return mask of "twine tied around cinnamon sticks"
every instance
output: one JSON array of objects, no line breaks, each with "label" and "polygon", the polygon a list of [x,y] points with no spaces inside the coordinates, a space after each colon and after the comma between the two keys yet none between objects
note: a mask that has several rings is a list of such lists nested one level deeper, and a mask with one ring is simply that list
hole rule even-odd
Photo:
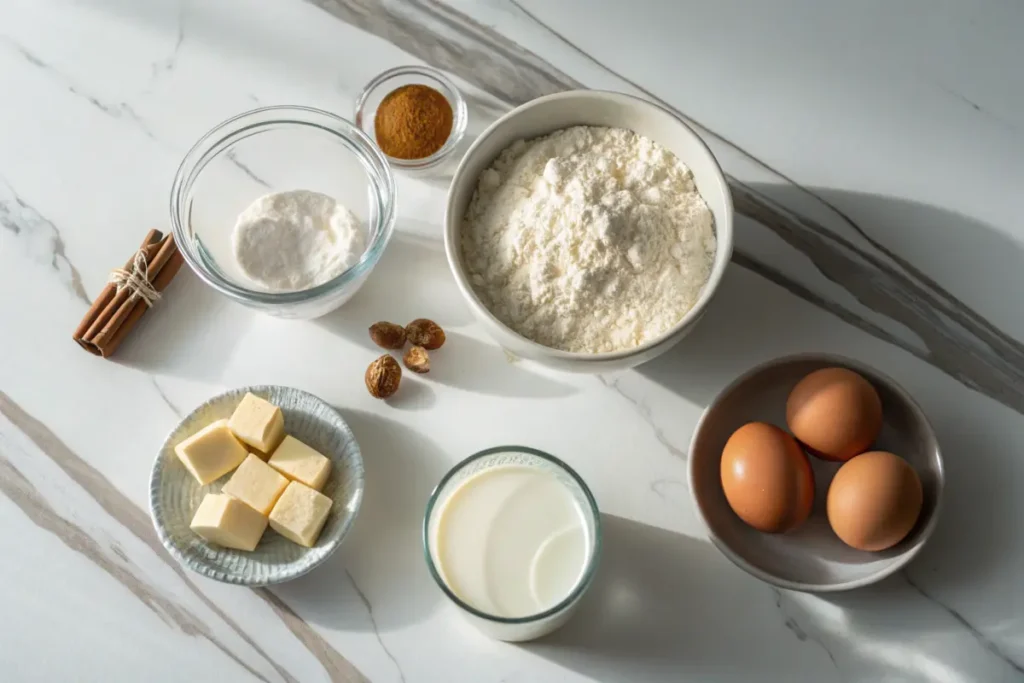
[{"label": "twine tied around cinnamon sticks", "polygon": [[108,282],[114,284],[118,293],[125,287],[130,291],[129,300],[140,299],[150,308],[160,297],[160,293],[155,289],[150,281],[144,250],[140,249],[135,255],[131,269],[114,269],[110,274]]},{"label": "twine tied around cinnamon sticks", "polygon": [[150,230],[136,253],[128,260],[123,269],[112,270],[108,283],[94,302],[73,335],[75,341],[89,352],[104,357],[111,356],[149,308],[160,298],[160,294],[175,276],[183,263],[183,258],[171,235],[165,236],[157,230]]}]

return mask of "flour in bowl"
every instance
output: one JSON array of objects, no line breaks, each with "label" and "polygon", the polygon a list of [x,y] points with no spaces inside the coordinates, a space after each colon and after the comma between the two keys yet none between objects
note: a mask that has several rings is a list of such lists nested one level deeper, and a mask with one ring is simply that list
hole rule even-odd
[{"label": "flour in bowl", "polygon": [[674,154],[650,140],[625,129],[580,126],[560,130],[548,136],[512,144],[481,174],[462,227],[462,247],[472,286],[487,308],[501,321],[525,337],[549,347],[573,352],[600,353],[637,347],[665,333],[694,306],[710,274],[716,250],[713,216],[693,182],[692,173]]}]

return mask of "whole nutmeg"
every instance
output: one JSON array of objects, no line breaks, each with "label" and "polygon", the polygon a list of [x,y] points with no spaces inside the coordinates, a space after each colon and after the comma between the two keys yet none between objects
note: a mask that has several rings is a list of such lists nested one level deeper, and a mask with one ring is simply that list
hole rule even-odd
[{"label": "whole nutmeg", "polygon": [[369,328],[369,333],[372,340],[375,344],[382,348],[396,350],[403,348],[406,341],[406,329],[397,324],[382,321],[376,323]]},{"label": "whole nutmeg", "polygon": [[426,350],[420,346],[412,346],[405,354],[403,358],[404,363],[407,368],[422,375],[430,371],[430,364],[429,357]]},{"label": "whole nutmeg", "polygon": [[440,348],[445,342],[446,337],[442,328],[436,323],[428,319],[416,319],[408,324],[405,329],[407,339],[411,344],[422,347],[427,350],[434,350]]},{"label": "whole nutmeg", "polygon": [[368,367],[365,374],[365,384],[370,394],[376,398],[384,399],[390,397],[398,390],[402,373],[401,368],[397,361],[389,355],[385,354],[372,362]]}]

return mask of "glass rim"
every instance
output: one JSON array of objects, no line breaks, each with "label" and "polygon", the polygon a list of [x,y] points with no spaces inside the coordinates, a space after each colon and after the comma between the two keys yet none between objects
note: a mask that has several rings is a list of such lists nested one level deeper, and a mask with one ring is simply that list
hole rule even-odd
[{"label": "glass rim", "polygon": [[[596,573],[602,545],[600,512],[592,492],[575,470],[559,458],[540,450],[520,445],[506,445],[488,448],[477,452],[464,459],[449,469],[432,491],[427,503],[422,529],[422,542],[425,559],[431,576],[448,598],[460,608],[481,619],[502,624],[525,624],[539,621],[557,614],[573,604],[588,588]],[[432,545],[429,531],[431,514],[437,503],[437,497],[446,484],[459,472],[469,465],[485,457],[502,453],[522,453],[543,459],[561,469],[573,479],[583,493],[588,503],[589,511],[594,523],[594,538],[582,574],[568,595],[555,605],[541,612],[521,617],[506,617],[490,614],[470,605],[457,596],[447,585],[434,563],[431,552]]]},{"label": "glass rim", "polygon": [[358,128],[365,134],[363,120],[367,103],[371,94],[389,80],[397,77],[413,75],[434,81],[453,108],[453,121],[452,130],[444,145],[432,154],[421,159],[400,159],[380,152],[391,165],[402,170],[412,171],[429,169],[439,164],[453,152],[464,136],[468,125],[468,111],[465,98],[451,79],[437,69],[425,66],[408,65],[396,67],[383,71],[368,82],[361,91],[354,105],[354,120]]},{"label": "glass rim", "polygon": [[[379,259],[392,235],[396,218],[397,190],[394,177],[385,156],[359,127],[338,115],[317,108],[300,105],[271,105],[248,110],[224,120],[205,133],[187,152],[178,167],[171,188],[169,208],[172,234],[185,260],[202,281],[238,301],[273,305],[303,303],[327,296],[369,272]],[[365,165],[372,196],[377,206],[376,231],[367,230],[374,237],[357,262],[333,278],[312,288],[297,291],[271,292],[248,288],[232,281],[209,267],[200,256],[186,226],[189,195],[195,182],[208,164],[230,148],[223,143],[240,140],[282,126],[310,128],[337,137]],[[249,121],[264,115],[270,116],[265,120]]]}]

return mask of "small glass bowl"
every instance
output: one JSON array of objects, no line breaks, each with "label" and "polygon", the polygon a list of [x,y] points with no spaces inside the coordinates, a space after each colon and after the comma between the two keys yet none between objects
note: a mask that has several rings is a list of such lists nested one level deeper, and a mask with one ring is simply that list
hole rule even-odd
[{"label": "small glass bowl", "polygon": [[[599,561],[601,546],[601,531],[600,514],[595,500],[586,484],[572,468],[554,456],[532,448],[512,445],[491,448],[476,453],[456,465],[442,478],[428,500],[422,532],[425,557],[430,574],[447,597],[458,607],[465,617],[483,633],[495,639],[511,642],[528,641],[547,635],[563,625],[575,610],[594,577]],[[584,515],[590,550],[585,566],[575,586],[562,601],[545,611],[532,615],[513,618],[497,616],[479,610],[463,601],[448,586],[438,568],[435,539],[443,505],[466,479],[490,468],[509,465],[525,465],[550,472],[571,492]]]},{"label": "small glass bowl", "polygon": [[[186,262],[205,283],[243,305],[280,317],[305,319],[319,317],[344,304],[361,286],[381,256],[393,232],[396,212],[395,180],[384,155],[366,135],[350,122],[326,111],[300,106],[271,106],[245,112],[219,124],[201,138],[184,157],[171,187],[170,214],[173,234]],[[230,240],[238,215],[256,199],[270,193],[298,189],[320,192],[336,199],[358,215],[366,228],[366,249],[356,263],[333,279],[307,290],[288,292],[266,292],[247,279],[235,261]]]},{"label": "small glass bowl", "polygon": [[439,71],[428,67],[414,66],[403,66],[384,71],[366,85],[355,103],[355,123],[370,139],[376,141],[374,122],[378,106],[387,95],[400,87],[412,84],[420,84],[433,88],[445,96],[453,110],[453,121],[451,133],[443,146],[433,154],[421,159],[400,159],[385,155],[388,161],[394,168],[406,171],[424,171],[438,166],[448,159],[463,138],[467,127],[468,115],[465,99],[451,80]]}]

